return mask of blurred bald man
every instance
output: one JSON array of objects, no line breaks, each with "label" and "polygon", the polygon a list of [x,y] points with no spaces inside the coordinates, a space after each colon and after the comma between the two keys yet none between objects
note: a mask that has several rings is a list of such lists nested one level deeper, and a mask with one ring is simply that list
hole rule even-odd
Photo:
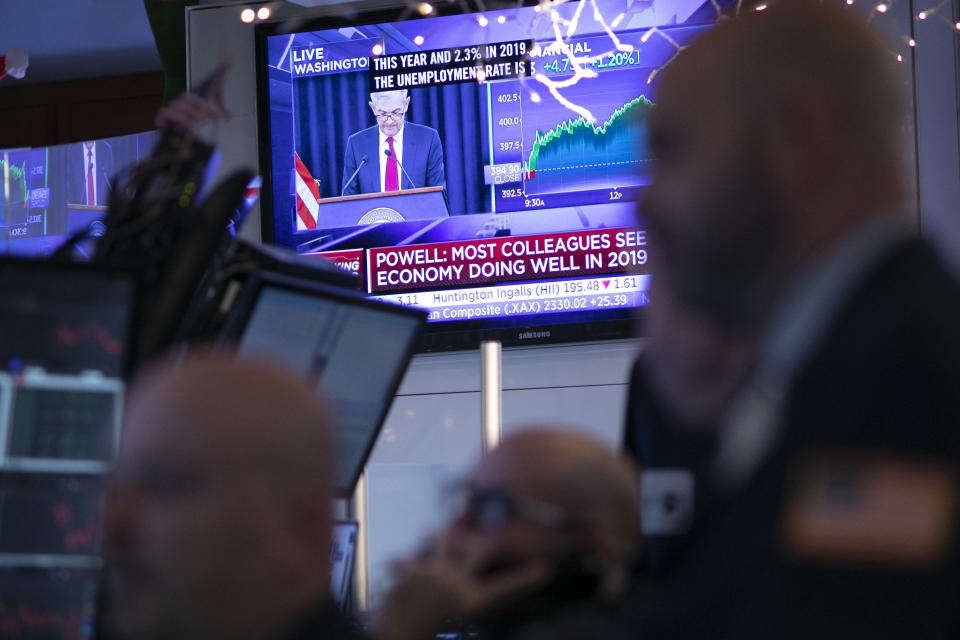
[{"label": "blurred bald man", "polygon": [[907,207],[900,141],[903,119],[894,59],[851,11],[811,2],[783,2],[721,23],[682,52],[663,74],[649,133],[656,166],[640,212],[648,227],[655,279],[646,351],[633,372],[626,440],[643,470],[644,569],[651,589],[638,600],[647,637],[811,638],[816,637],[960,637],[960,577],[955,516],[960,435],[960,290],[902,210]]},{"label": "blurred bald man", "polygon": [[475,466],[467,481],[451,491],[453,518],[433,542],[428,552],[397,565],[397,583],[384,600],[377,627],[383,640],[410,640],[428,637],[451,619],[467,619],[482,628],[484,638],[540,639],[609,637],[616,629],[616,604],[625,590],[638,533],[636,475],[631,463],[597,442],[570,432],[539,428],[523,431],[508,438]]},{"label": "blurred bald man", "polygon": [[108,495],[104,557],[104,637],[126,640],[172,639],[241,640],[351,637],[348,627],[338,616],[329,594],[330,524],[330,450],[328,418],[310,388],[284,372],[262,362],[238,362],[225,354],[192,357],[180,366],[167,363],[148,372],[135,382],[128,405],[115,474]]}]

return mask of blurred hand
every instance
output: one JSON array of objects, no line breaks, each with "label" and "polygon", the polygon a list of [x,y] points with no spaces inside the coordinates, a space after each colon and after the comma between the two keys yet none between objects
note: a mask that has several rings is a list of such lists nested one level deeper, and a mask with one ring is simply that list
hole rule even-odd
[{"label": "blurred hand", "polygon": [[5,65],[5,69],[0,69],[0,71],[5,70],[11,77],[19,79],[23,78],[29,65],[29,55],[24,51],[10,46],[6,53],[4,61]]},{"label": "blurred hand", "polygon": [[485,576],[479,575],[492,559],[491,551],[478,536],[447,535],[434,539],[435,543],[427,553],[395,563],[393,567],[395,582],[379,609],[376,624],[377,636],[382,640],[421,640],[436,632],[445,620],[462,616],[472,616],[489,610],[512,597],[521,595],[545,584],[551,578],[551,568],[545,560],[532,560],[528,563]]},{"label": "blurred hand", "polygon": [[158,128],[175,126],[194,134],[199,126],[205,123],[228,119],[231,114],[223,103],[221,91],[215,90],[207,97],[202,97],[195,94],[187,93],[182,94],[161,109],[156,116],[155,123]]}]

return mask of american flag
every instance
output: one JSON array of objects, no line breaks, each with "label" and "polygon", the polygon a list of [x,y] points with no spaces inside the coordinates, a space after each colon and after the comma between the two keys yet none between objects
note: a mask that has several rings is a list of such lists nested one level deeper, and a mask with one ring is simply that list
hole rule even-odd
[{"label": "american flag", "polygon": [[295,186],[297,199],[296,214],[296,231],[315,229],[317,225],[319,189],[315,180],[296,152],[295,154],[296,169]]}]

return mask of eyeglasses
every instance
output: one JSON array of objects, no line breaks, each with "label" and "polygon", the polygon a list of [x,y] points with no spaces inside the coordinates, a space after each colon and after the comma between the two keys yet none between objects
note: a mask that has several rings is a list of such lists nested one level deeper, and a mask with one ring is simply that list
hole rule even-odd
[{"label": "eyeglasses", "polygon": [[472,525],[481,531],[493,531],[501,529],[512,522],[525,521],[556,529],[579,529],[586,525],[586,521],[558,506],[536,500],[514,496],[501,489],[479,487],[460,482],[449,485],[445,492],[446,506],[450,517],[467,517]]},{"label": "eyeglasses", "polygon": [[405,115],[406,109],[397,109],[390,112],[374,111],[375,116],[377,120],[384,120],[388,119],[399,120]]}]

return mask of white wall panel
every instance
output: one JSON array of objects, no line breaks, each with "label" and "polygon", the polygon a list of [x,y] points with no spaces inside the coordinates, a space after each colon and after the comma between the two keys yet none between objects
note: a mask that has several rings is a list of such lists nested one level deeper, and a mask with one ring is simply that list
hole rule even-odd
[{"label": "white wall panel", "polygon": [[[245,168],[258,171],[258,153],[255,54],[253,25],[241,22],[239,18],[240,6],[201,6],[187,9],[188,88],[193,89],[207,77],[226,56],[232,63],[225,79],[223,93],[224,102],[232,114],[230,119],[216,125],[210,125],[201,132],[205,138],[215,143],[220,154],[220,166],[213,180],[214,185],[234,170]],[[259,203],[249,214],[241,230],[241,236],[254,241],[260,240],[259,217]]]},{"label": "white wall panel", "polygon": [[480,363],[479,348],[478,350],[421,354],[414,357],[398,391],[398,395],[407,395],[431,393],[445,393],[469,391],[480,392]]},{"label": "white wall panel", "polygon": [[480,425],[480,393],[467,393],[400,396],[395,399],[369,461],[370,465],[379,463],[466,464],[472,462],[481,452]]},{"label": "white wall panel", "polygon": [[413,552],[430,533],[442,525],[445,520],[442,500],[444,487],[455,478],[463,476],[481,455],[480,422],[480,396],[478,392],[420,395],[396,398],[366,469],[368,520],[368,573],[370,602],[373,606],[389,579],[389,566],[393,559]]},{"label": "white wall panel", "polygon": [[627,384],[520,390],[505,390],[503,394],[504,438],[524,427],[533,424],[556,426],[573,430],[595,438],[613,448],[619,448],[621,443],[626,399]]},{"label": "white wall panel", "polygon": [[504,349],[502,358],[503,364],[503,389],[519,389],[549,387],[564,387],[586,385],[621,384],[627,380],[631,366],[640,347],[640,340],[616,340],[588,343],[534,347],[519,347]]},{"label": "white wall panel", "polygon": [[[504,389],[519,389],[611,384],[621,384],[626,381],[633,361],[641,346],[640,340],[613,340],[594,343],[505,348],[502,353],[502,380]],[[398,395],[480,391],[480,364],[479,349],[475,350],[422,354],[415,357],[398,391]]]}]

